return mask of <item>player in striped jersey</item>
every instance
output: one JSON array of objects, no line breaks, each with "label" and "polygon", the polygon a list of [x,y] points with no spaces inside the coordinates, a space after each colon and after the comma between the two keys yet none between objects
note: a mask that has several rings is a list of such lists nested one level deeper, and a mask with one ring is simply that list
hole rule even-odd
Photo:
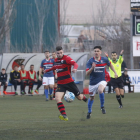
[{"label": "player in striped jersey", "polygon": [[58,84],[56,92],[55,99],[57,103],[58,108],[61,114],[59,117],[62,121],[63,120],[67,121],[68,119],[68,118],[66,114],[64,104],[62,103],[62,99],[66,91],[67,90],[73,93],[74,93],[77,98],[77,99],[82,100],[86,102],[87,100],[87,98],[82,94],[80,94],[80,92],[73,80],[71,75],[71,66],[75,66],[74,67],[72,71],[73,72],[75,73],[77,71],[78,65],[73,59],[66,55],[64,55],[63,50],[61,46],[57,46],[59,47],[56,47],[57,54],[57,58],[55,60],[55,64],[52,68],[45,71],[46,73],[52,70],[56,70],[58,79],[57,77]]}]

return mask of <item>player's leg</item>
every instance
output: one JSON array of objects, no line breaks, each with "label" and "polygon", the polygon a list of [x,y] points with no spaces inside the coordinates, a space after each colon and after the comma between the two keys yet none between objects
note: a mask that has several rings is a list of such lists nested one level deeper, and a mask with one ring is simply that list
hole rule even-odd
[{"label": "player's leg", "polygon": [[53,95],[52,95],[54,87],[54,77],[50,77],[48,78],[49,82],[48,80],[49,84],[49,88],[50,98],[51,101],[53,99]]},{"label": "player's leg", "polygon": [[24,95],[24,80],[21,80],[21,94]]},{"label": "player's leg", "polygon": [[8,84],[8,82],[3,82],[3,87],[4,85],[3,89],[4,87],[3,92],[5,95],[7,94],[6,91]]},{"label": "player's leg", "polygon": [[49,82],[48,77],[43,77],[43,83],[45,92],[46,100],[47,101],[49,101],[48,97],[49,91]]},{"label": "player's leg", "polygon": [[55,83],[53,93],[53,98],[55,98],[55,95],[57,87],[57,79],[55,79]]},{"label": "player's leg", "polygon": [[36,87],[35,93],[39,94],[39,92],[38,91],[42,84],[42,81],[40,80],[38,80],[37,84],[38,82],[37,87],[37,89]]},{"label": "player's leg", "polygon": [[29,83],[29,89],[28,93],[31,94],[33,94],[33,89],[34,81],[30,80]]},{"label": "player's leg", "polygon": [[107,81],[102,81],[99,83],[98,90],[100,101],[100,106],[103,114],[106,114],[106,111],[104,105],[105,100],[104,97],[104,92],[103,92],[105,88],[107,83],[105,82]]},{"label": "player's leg", "polygon": [[0,82],[0,87],[1,89],[2,82]]},{"label": "player's leg", "polygon": [[25,80],[24,83],[24,94],[26,94],[26,93],[25,89],[28,84],[28,80]]},{"label": "player's leg", "polygon": [[56,92],[55,99],[57,103],[58,109],[60,111],[61,115],[59,115],[59,118],[62,120],[68,121],[68,117],[67,117],[64,104],[62,103],[62,99],[64,95],[64,94],[66,91],[66,89],[62,86],[64,85],[58,85]]},{"label": "player's leg", "polygon": [[[124,89],[123,88],[124,86],[122,77],[119,77],[118,84],[119,91],[121,96],[119,97],[122,98],[120,97],[124,98]],[[120,108],[122,108],[123,107],[122,102],[121,100],[121,103],[119,107]]]},{"label": "player's leg", "polygon": [[10,82],[14,85],[15,95],[18,95],[17,90],[17,80],[14,80]]}]

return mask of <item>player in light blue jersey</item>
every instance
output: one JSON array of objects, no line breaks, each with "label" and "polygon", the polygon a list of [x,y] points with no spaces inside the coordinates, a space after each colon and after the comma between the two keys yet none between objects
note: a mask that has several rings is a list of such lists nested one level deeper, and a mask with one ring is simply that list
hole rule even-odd
[{"label": "player in light blue jersey", "polygon": [[[54,86],[54,76],[53,71],[51,71],[47,73],[44,73],[43,78],[43,84],[45,87],[45,88],[46,101],[48,101],[48,93],[50,93],[50,100],[52,100],[52,94]],[[44,52],[46,58],[43,60],[42,60],[39,72],[39,80],[41,80],[41,75],[43,70],[46,70],[52,68],[54,65],[54,59],[52,59],[50,58],[50,54],[48,50]]]},{"label": "player in light blue jersey", "polygon": [[104,94],[103,92],[107,84],[106,80],[105,79],[105,67],[106,65],[110,67],[114,73],[116,78],[118,77],[116,72],[113,66],[106,57],[101,57],[101,52],[102,54],[101,50],[102,50],[101,46],[95,46],[94,49],[94,57],[92,57],[92,58],[88,60],[87,65],[86,71],[86,75],[90,75],[89,93],[90,98],[88,100],[88,108],[87,119],[91,119],[90,118],[92,111],[92,106],[94,101],[94,97],[97,91],[99,94],[100,101],[101,107],[100,105],[103,114],[106,114],[106,111],[104,105]]}]

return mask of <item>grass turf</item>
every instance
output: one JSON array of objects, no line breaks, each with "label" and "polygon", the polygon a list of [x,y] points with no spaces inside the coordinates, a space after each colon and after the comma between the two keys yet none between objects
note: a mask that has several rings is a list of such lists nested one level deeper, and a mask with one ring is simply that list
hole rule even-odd
[{"label": "grass turf", "polygon": [[45,100],[45,96],[32,96],[34,97],[26,96],[12,96],[0,97],[0,139],[3,140],[46,140],[139,140],[140,138],[140,94],[125,94],[125,98],[122,100],[124,107],[123,109],[119,109],[118,104],[115,97],[115,94],[105,94],[105,105],[107,114],[101,114],[100,106],[98,95],[96,95],[95,101],[93,105],[93,109],[92,115],[90,120],[86,120],[87,108],[87,104],[82,101],[78,101],[77,99],[72,103],[67,103],[63,101],[65,105],[66,111],[70,121],[64,122],[65,121],[60,121],[58,117],[59,113],[57,106],[55,101],[51,101],[47,102]]}]

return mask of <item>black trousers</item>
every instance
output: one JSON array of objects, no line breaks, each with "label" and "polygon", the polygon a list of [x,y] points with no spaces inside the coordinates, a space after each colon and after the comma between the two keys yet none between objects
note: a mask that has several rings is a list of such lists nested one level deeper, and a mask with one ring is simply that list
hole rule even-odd
[{"label": "black trousers", "polygon": [[129,92],[131,92],[131,88],[130,83],[128,83],[124,82],[124,85],[127,85],[129,90]]},{"label": "black trousers", "polygon": [[41,79],[40,81],[39,79],[37,83],[38,85],[37,86],[37,90],[41,87],[42,83]]},{"label": "black trousers", "polygon": [[108,87],[108,93],[111,93],[111,82],[109,81],[107,85]]},{"label": "black trousers", "polygon": [[28,84],[28,80],[22,80],[21,83],[21,91],[24,91],[27,84]]},{"label": "black trousers", "polygon": [[21,82],[16,81],[18,80],[14,80],[9,82],[14,85],[14,89],[16,93],[17,87],[17,85],[21,85]]}]

